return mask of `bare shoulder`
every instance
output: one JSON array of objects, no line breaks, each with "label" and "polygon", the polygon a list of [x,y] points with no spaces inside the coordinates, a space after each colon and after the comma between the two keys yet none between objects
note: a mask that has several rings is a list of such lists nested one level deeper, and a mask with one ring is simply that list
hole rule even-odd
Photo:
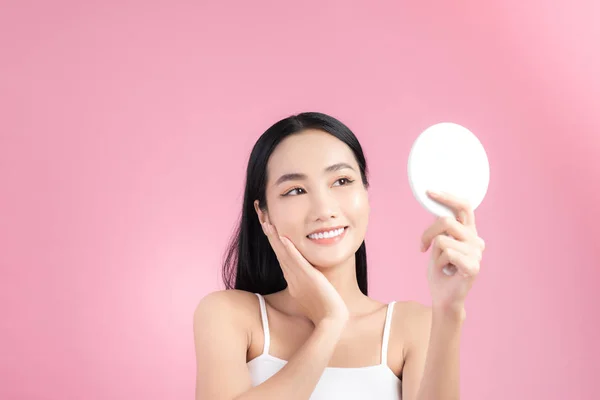
[{"label": "bare shoulder", "polygon": [[414,344],[428,340],[431,326],[432,316],[432,311],[431,307],[415,301],[400,301],[396,303],[393,318],[393,326],[398,335],[401,335],[405,346],[405,350]]},{"label": "bare shoulder", "polygon": [[203,297],[199,302],[194,313],[201,312],[215,308],[219,309],[221,311],[227,311],[228,308],[236,309],[240,307],[251,306],[258,301],[256,295],[247,291],[232,289],[227,290],[221,290],[212,292]]},{"label": "bare shoulder", "polygon": [[254,313],[248,312],[252,307],[256,308],[257,296],[248,292],[236,290],[223,290],[210,293],[203,297],[196,306],[193,316],[193,326],[196,355],[196,398],[225,399],[234,398],[248,389],[252,385],[246,364],[246,354],[249,347],[251,335],[251,320]]},{"label": "bare shoulder", "polygon": [[395,304],[396,310],[394,313],[394,320],[410,324],[416,324],[427,323],[427,321],[431,319],[432,314],[432,310],[430,306],[425,305],[416,301],[400,301]]},{"label": "bare shoulder", "polygon": [[255,308],[258,298],[254,294],[246,291],[230,289],[231,290],[222,290],[209,293],[200,300],[195,309],[193,317],[195,325],[213,320],[217,318],[222,321],[227,321],[229,322],[236,321],[243,324],[248,315],[252,315],[247,312]]}]

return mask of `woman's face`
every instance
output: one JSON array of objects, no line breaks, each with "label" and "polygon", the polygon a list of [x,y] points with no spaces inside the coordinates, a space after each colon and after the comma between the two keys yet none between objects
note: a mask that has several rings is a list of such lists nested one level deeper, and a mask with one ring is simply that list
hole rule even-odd
[{"label": "woman's face", "polygon": [[[270,157],[267,167],[267,177],[266,198],[268,210],[265,216],[276,228],[281,236],[286,236],[291,240],[301,253],[312,265],[325,268],[337,265],[354,256],[365,237],[369,213],[368,193],[362,182],[359,167],[350,148],[340,140],[329,134],[318,130],[307,130],[287,138],[279,144]],[[313,233],[323,231],[328,232],[314,237]]]}]

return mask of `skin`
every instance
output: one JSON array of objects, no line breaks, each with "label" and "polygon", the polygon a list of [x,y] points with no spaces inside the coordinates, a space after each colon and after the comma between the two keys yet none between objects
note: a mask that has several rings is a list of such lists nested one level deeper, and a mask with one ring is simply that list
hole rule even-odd
[{"label": "skin", "polygon": [[[335,137],[317,130],[308,130],[285,139],[274,151],[267,165],[266,209],[255,203],[256,214],[280,262],[288,287],[280,292],[265,296],[271,335],[270,355],[289,361],[281,371],[261,385],[252,389],[246,363],[262,354],[264,339],[257,299],[254,294],[235,290],[215,292],[202,299],[194,314],[194,329],[197,365],[196,398],[227,399],[279,398],[300,399],[309,397],[325,367],[359,367],[379,364],[381,340],[387,305],[363,295],[356,281],[354,254],[365,238],[370,209],[367,191],[361,181],[358,165],[350,149]],[[430,251],[428,278],[432,301],[431,307],[411,301],[397,302],[393,314],[388,353],[388,366],[396,376],[402,377],[403,399],[413,400],[444,399],[459,399],[459,349],[462,326],[465,318],[464,301],[478,273],[485,242],[477,234],[473,212],[467,203],[448,195],[431,193],[433,199],[449,206],[455,211],[456,218],[439,218],[423,232],[421,251]],[[320,246],[306,236],[315,230],[339,225],[348,227],[343,240],[333,246]],[[458,269],[453,277],[444,276],[441,268],[449,262]],[[277,182],[280,177],[292,173],[302,173],[303,177]],[[344,168],[326,171],[327,166],[344,163]]]}]

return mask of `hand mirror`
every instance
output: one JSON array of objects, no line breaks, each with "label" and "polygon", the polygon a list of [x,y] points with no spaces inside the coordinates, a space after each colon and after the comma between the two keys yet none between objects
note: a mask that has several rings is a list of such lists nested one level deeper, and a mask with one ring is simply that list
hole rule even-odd
[{"label": "hand mirror", "polygon": [[[487,154],[478,138],[466,128],[455,123],[443,122],[431,126],[423,131],[415,140],[410,151],[408,159],[408,178],[412,192],[419,203],[429,212],[439,217],[446,216],[456,217],[451,209],[431,199],[427,194],[427,190],[446,192],[469,202],[474,210],[480,205],[486,194],[489,182],[490,170]],[[446,266],[443,271],[448,275],[453,275],[455,271],[455,266]]]}]

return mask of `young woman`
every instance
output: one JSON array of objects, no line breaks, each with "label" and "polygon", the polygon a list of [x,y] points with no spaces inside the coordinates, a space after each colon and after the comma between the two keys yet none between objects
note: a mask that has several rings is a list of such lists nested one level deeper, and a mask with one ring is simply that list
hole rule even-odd
[{"label": "young woman", "polygon": [[[431,308],[412,301],[383,303],[368,297],[365,237],[369,215],[367,166],[359,141],[344,124],[330,116],[319,113],[303,113],[278,121],[257,140],[249,159],[241,220],[226,257],[223,273],[227,290],[211,293],[201,300],[194,314],[194,331],[197,365],[196,398],[216,400],[285,399],[369,399],[442,400],[459,398],[459,343],[465,314],[464,307],[465,298],[478,273],[484,245],[476,230],[473,211],[468,204],[446,194],[429,194],[433,199],[451,207],[457,218],[438,218],[421,236],[421,251],[431,250],[428,278],[432,301]],[[455,265],[457,273],[448,277],[442,270],[446,264]],[[395,259],[389,261],[401,268],[410,268]]]}]

